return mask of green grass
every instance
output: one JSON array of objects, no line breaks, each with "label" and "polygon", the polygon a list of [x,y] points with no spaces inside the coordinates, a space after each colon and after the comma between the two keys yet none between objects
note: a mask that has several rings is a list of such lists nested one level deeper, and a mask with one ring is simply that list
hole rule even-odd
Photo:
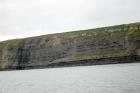
[{"label": "green grass", "polygon": [[138,30],[130,30],[130,27],[128,26],[134,26],[137,24],[130,24],[126,25],[121,25],[106,27],[99,28],[93,29],[84,30],[76,31],[61,33],[55,34],[56,36],[66,38],[75,38],[75,37],[77,38],[82,36],[86,36],[99,37],[112,37],[110,36],[115,37],[121,37],[128,36],[133,38],[138,37],[140,37],[140,31]]},{"label": "green grass", "polygon": [[129,30],[127,34],[128,37],[131,38],[140,39],[140,31],[138,30]]},{"label": "green grass", "polygon": [[12,39],[14,40],[9,40],[0,42],[0,48],[4,48],[5,47],[17,45],[19,43],[21,43],[19,42],[23,39]]},{"label": "green grass", "polygon": [[[129,26],[131,26],[140,25],[139,23],[134,23],[132,24],[121,25],[113,26],[105,27],[92,29],[84,30],[75,31],[62,33],[59,33],[47,35],[45,36],[51,36],[49,37],[57,36],[59,39],[59,37],[63,39],[68,38],[75,38],[84,37],[88,37],[103,38],[110,38],[114,37],[119,38],[123,37],[134,38],[140,38],[140,31],[138,30],[129,30]],[[13,40],[9,40],[1,42],[0,43],[0,47],[2,47],[14,45],[18,44],[22,39],[15,39]]]}]

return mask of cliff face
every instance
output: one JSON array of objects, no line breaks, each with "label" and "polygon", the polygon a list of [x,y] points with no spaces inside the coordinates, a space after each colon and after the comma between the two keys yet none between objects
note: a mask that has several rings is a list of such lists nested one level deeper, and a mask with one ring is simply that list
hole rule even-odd
[{"label": "cliff face", "polygon": [[[132,56],[132,61],[136,61],[139,60],[140,52],[140,23],[132,23],[134,24],[129,24],[113,26],[94,29],[85,30],[72,32],[53,34],[35,37],[33,37],[22,39],[11,40],[0,42],[0,68],[1,70],[6,69],[18,69],[36,67],[42,66],[48,67],[52,65],[53,66],[52,64],[55,64],[55,66],[59,66],[60,63],[63,67],[64,65],[65,64],[69,64],[73,65],[78,63],[79,62],[83,62],[78,64],[87,64],[89,59],[91,65],[95,63],[99,64],[104,63],[104,59],[120,58],[124,57],[120,60],[116,59],[119,61],[123,60],[123,62],[129,58],[130,62]],[[101,60],[103,61],[96,61],[98,60],[102,59]],[[112,62],[115,61],[114,59]]]}]

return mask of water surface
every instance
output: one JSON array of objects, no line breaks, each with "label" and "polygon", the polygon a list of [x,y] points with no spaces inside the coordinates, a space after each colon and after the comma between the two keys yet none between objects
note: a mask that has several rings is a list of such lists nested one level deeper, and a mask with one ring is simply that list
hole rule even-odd
[{"label": "water surface", "polygon": [[0,93],[140,93],[140,63],[133,63],[129,64],[123,64],[103,65],[90,66],[72,67],[60,68],[44,69],[24,70],[18,71],[1,71],[0,74]]}]

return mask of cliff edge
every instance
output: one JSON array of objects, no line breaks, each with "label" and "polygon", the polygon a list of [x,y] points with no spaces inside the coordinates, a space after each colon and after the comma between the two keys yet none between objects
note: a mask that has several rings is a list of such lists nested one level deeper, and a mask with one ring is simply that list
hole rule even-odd
[{"label": "cliff edge", "polygon": [[103,64],[116,63],[120,63],[135,62],[140,61],[140,23],[136,23],[119,25],[115,26],[105,27],[93,29],[77,31],[61,33],[45,35],[36,37],[33,37],[21,39],[9,40],[0,42],[0,70],[19,69],[37,68],[50,67],[69,66],[82,65]]}]

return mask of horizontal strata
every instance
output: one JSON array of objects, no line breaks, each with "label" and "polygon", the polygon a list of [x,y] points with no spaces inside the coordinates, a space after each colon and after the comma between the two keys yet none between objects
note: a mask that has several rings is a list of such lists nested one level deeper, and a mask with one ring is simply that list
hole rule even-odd
[{"label": "horizontal strata", "polygon": [[133,23],[131,24],[126,24],[114,26],[98,28],[94,29],[85,30],[69,32],[53,34],[46,35],[21,39],[9,40],[1,42],[0,43],[0,70],[15,69],[24,69],[37,68],[52,67],[56,67],[84,65],[108,64],[113,63],[119,63],[134,62],[139,61],[140,53],[140,23]]}]

